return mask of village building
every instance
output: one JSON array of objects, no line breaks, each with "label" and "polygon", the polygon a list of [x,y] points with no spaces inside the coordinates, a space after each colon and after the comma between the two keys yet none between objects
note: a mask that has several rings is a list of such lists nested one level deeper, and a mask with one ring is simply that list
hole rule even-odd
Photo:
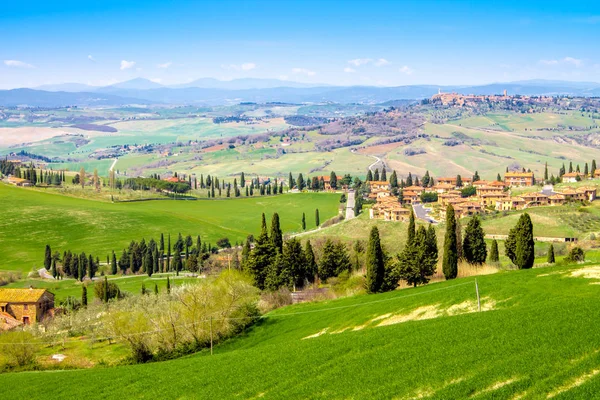
[{"label": "village building", "polygon": [[[440,184],[444,184],[451,185],[453,189],[457,187],[457,177],[441,177],[437,179],[438,185]],[[472,179],[470,178],[463,178],[461,177],[462,184],[463,186],[467,186],[471,185]]]},{"label": "village building", "polygon": [[385,181],[369,181],[368,183],[371,191],[375,190],[386,189],[384,190],[389,190],[390,187],[389,182]]},{"label": "village building", "polygon": [[593,173],[593,178],[600,178],[600,169],[596,169]]},{"label": "village building", "polygon": [[460,198],[460,196],[456,194],[444,193],[438,195],[438,203],[444,207],[448,205],[448,201],[451,199],[455,199]]},{"label": "village building", "polygon": [[526,202],[522,197],[510,197],[506,197],[496,201],[495,209],[499,211],[503,211],[520,210],[524,209]]},{"label": "village building", "polygon": [[[322,180],[324,184],[324,190],[329,191],[333,190],[331,186],[331,176],[320,176],[316,178],[320,181]],[[336,183],[337,189],[342,189],[346,188],[347,190],[347,186],[345,187],[341,187],[343,186],[341,182],[341,180],[344,178],[340,176],[336,176]]]},{"label": "village building", "polygon": [[591,202],[596,200],[597,192],[596,188],[594,187],[581,187],[576,189],[576,192],[581,195],[582,195],[582,200],[589,201]]},{"label": "village building", "polygon": [[551,206],[560,206],[564,205],[566,201],[566,197],[564,195],[560,194],[555,194],[548,197],[550,207]]},{"label": "village building", "polygon": [[432,189],[439,194],[445,193],[451,190],[456,189],[454,188],[456,187],[451,184],[441,184],[439,183],[434,186],[433,187]]},{"label": "village building", "polygon": [[417,186],[413,185],[413,186],[404,187],[403,190],[406,191],[411,191],[416,193],[419,195],[421,195],[424,191],[425,193],[425,188],[424,188],[421,186]]},{"label": "village building", "polygon": [[407,204],[414,204],[419,202],[420,201],[420,197],[416,192],[404,190],[402,191],[403,201],[403,202]]},{"label": "village building", "polygon": [[490,182],[485,180],[484,180],[473,181],[472,186],[473,186],[477,188],[488,186]]},{"label": "village building", "polygon": [[174,177],[171,177],[163,179],[164,181],[172,183],[178,183],[187,182],[183,180],[182,180],[177,177],[173,176]]},{"label": "village building", "polygon": [[506,186],[513,187],[520,187],[524,186],[527,187],[535,185],[535,180],[533,172],[508,172],[505,174],[505,178],[504,182]]},{"label": "village building", "polygon": [[583,174],[579,172],[569,172],[571,173],[566,173],[561,177],[563,183],[573,183],[581,180],[584,178],[584,174]]},{"label": "village building", "polygon": [[27,289],[0,288],[0,319],[3,326],[10,326],[27,325],[42,321],[45,317],[49,316],[54,308],[54,295],[45,289],[35,289],[31,288]]},{"label": "village building", "polygon": [[548,198],[549,196],[545,194],[537,192],[538,193],[527,193],[522,195],[521,197],[525,200],[526,204],[526,207],[536,206],[547,205],[548,203]]},{"label": "village building", "polygon": [[476,188],[476,193],[478,196],[482,196],[488,194],[500,194],[504,193],[504,188],[499,186],[491,186],[488,185],[484,186],[480,186]]},{"label": "village building", "polygon": [[410,210],[404,207],[398,202],[398,198],[394,196],[383,197],[377,198],[377,203],[372,206],[369,211],[371,219],[379,219],[387,221],[407,221],[410,216]]},{"label": "village building", "polygon": [[495,193],[489,193],[481,195],[481,202],[482,206],[487,207],[495,207],[497,202],[499,201],[501,202],[508,197],[510,196],[502,191],[499,192]]},{"label": "village building", "polygon": [[17,186],[31,186],[31,182],[28,180],[17,177],[11,176],[7,178],[7,182],[10,184]]}]

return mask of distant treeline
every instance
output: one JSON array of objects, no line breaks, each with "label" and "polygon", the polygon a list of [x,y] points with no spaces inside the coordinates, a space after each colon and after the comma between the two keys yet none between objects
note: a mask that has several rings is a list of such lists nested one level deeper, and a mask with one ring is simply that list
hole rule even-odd
[{"label": "distant treeline", "polygon": [[123,181],[122,186],[134,190],[146,190],[155,189],[159,190],[172,192],[177,193],[184,193],[188,192],[191,188],[190,184],[184,181],[182,182],[171,182],[158,179],[154,178],[128,178]]}]

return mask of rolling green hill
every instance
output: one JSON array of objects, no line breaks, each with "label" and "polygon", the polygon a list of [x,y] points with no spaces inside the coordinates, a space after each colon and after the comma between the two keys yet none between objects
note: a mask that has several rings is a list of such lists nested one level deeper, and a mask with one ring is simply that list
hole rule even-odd
[{"label": "rolling green hill", "polygon": [[112,250],[120,251],[133,240],[159,238],[161,233],[170,234],[176,238],[177,233],[196,235],[201,235],[202,240],[214,243],[220,238],[228,237],[232,243],[244,240],[248,234],[257,234],[260,229],[260,217],[263,212],[269,217],[275,212],[279,213],[283,232],[301,231],[302,212],[306,213],[308,229],[314,228],[315,209],[319,209],[322,222],[338,214],[339,195],[322,193],[306,194],[286,194],[274,196],[218,200],[172,201],[168,200],[121,203],[113,203],[75,198],[28,189],[11,187],[0,183],[0,202],[3,208],[3,215],[0,221],[0,269],[28,271],[34,266],[40,267],[43,263],[44,248],[47,243],[56,251],[72,250],[98,256],[102,262]]},{"label": "rolling green hill", "polygon": [[244,335],[216,347],[213,357],[206,351],[190,357],[161,363],[75,371],[18,373],[0,375],[0,386],[20,388],[2,393],[4,399],[71,398],[121,399],[126,398],[321,398],[325,399],[368,398],[474,398],[478,399],[597,398],[600,390],[600,330],[596,329],[600,313],[597,300],[600,293],[600,267],[589,264],[508,272],[478,277],[482,312],[478,312],[474,278],[461,279],[377,295],[365,295],[331,301],[290,306],[271,313]]}]

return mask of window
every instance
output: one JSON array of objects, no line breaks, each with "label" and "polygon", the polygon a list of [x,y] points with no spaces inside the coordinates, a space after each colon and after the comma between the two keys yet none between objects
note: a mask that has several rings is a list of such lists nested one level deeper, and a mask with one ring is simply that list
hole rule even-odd
[{"label": "window", "polygon": [[26,303],[24,306],[24,310],[27,311],[28,310],[28,306]]}]

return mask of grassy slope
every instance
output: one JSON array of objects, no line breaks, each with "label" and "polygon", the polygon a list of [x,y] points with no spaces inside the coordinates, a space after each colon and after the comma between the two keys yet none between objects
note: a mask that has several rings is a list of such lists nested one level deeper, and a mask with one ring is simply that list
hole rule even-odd
[{"label": "grassy slope", "polygon": [[111,250],[121,251],[132,240],[159,238],[161,233],[172,235],[175,241],[177,233],[196,235],[201,235],[202,239],[214,243],[221,237],[228,237],[232,242],[241,241],[249,234],[257,234],[260,228],[260,215],[263,211],[269,217],[275,212],[279,212],[283,232],[300,231],[302,213],[306,212],[308,229],[314,226],[314,213],[316,208],[320,209],[321,222],[337,214],[339,194],[287,194],[270,197],[261,197],[224,200],[172,201],[153,201],[130,203],[111,203],[73,198],[0,184],[0,202],[3,206],[3,216],[0,220],[0,236],[2,243],[0,249],[1,269],[29,271],[33,265],[41,266],[43,258],[44,246],[49,243],[54,250],[68,250],[90,253],[104,260]]},{"label": "grassy slope", "polygon": [[[493,311],[450,315],[449,307],[459,304],[475,306],[474,282],[472,278],[434,284],[424,287],[371,296],[360,296],[327,302],[292,306],[274,312],[244,336],[217,347],[213,357],[205,352],[191,357],[163,363],[56,373],[25,373],[0,375],[0,385],[19,387],[19,391],[5,392],[5,398],[105,398],[308,398],[402,398],[422,395],[433,398],[511,398],[520,394],[525,398],[538,398],[564,390],[555,398],[595,398],[600,390],[600,361],[597,299],[600,291],[598,280],[570,277],[570,268],[555,267],[503,273],[478,278],[484,309],[495,303]],[[405,315],[425,306],[435,306],[448,312],[438,318],[411,321],[378,327],[381,315]],[[325,329],[329,332],[345,331],[302,340]],[[571,387],[578,378],[581,385]]]}]

